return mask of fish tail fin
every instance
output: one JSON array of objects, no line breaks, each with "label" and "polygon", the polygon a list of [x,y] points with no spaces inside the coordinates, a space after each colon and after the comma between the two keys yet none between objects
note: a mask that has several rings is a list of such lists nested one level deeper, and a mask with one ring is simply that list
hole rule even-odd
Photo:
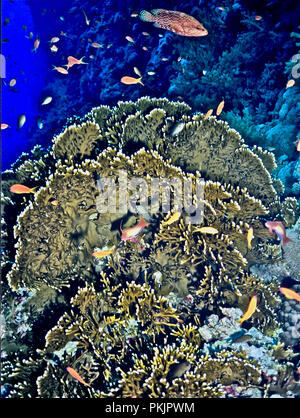
[{"label": "fish tail fin", "polygon": [[155,17],[149,12],[145,10],[142,10],[139,15],[139,16],[142,21],[149,22],[155,22]]},{"label": "fish tail fin", "polygon": [[285,238],[283,238],[282,241],[282,245],[285,246],[285,244],[289,242],[293,242],[293,240],[287,237]]},{"label": "fish tail fin", "polygon": [[87,63],[82,61],[85,57],[84,55],[82,58],[81,57],[79,61],[82,63],[80,64],[89,64]]},{"label": "fish tail fin", "polygon": [[148,226],[150,224],[144,220],[142,216],[141,215],[139,222],[139,227],[143,228],[144,227]]},{"label": "fish tail fin", "polygon": [[138,82],[142,85],[144,86],[144,84],[141,80],[142,78],[143,77],[139,78]]},{"label": "fish tail fin", "polygon": [[36,193],[36,189],[40,186],[36,186],[36,187],[30,189],[30,190],[32,193]]}]

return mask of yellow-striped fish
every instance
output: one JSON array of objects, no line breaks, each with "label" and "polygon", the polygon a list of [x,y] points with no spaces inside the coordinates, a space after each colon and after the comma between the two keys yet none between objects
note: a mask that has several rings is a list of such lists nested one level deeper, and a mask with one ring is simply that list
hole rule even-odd
[{"label": "yellow-striped fish", "polygon": [[93,252],[92,255],[93,256],[97,258],[103,258],[115,253],[116,251],[116,250],[114,247],[113,249],[100,251]]},{"label": "yellow-striped fish", "polygon": [[239,323],[243,323],[243,322],[251,317],[255,311],[257,306],[257,296],[253,296],[250,301],[246,312],[243,315],[238,321]]},{"label": "yellow-striped fish", "polygon": [[181,212],[175,212],[169,219],[163,222],[162,221],[162,226],[165,226],[170,225],[175,222],[180,218],[181,214]]},{"label": "yellow-striped fish", "polygon": [[248,247],[249,249],[253,248],[251,246],[251,241],[253,240],[254,236],[253,227],[250,227],[247,233],[247,241]]},{"label": "yellow-striped fish", "polygon": [[194,232],[199,232],[207,234],[217,234],[219,232],[216,228],[212,227],[201,227],[199,228],[195,228]]}]

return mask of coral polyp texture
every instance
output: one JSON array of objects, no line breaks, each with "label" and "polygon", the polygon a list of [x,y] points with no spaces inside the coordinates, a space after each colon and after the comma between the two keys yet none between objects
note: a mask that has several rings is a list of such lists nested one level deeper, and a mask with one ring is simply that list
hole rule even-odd
[{"label": "coral polyp texture", "polygon": [[[282,184],[271,176],[276,166],[274,155],[258,147],[248,147],[237,131],[215,117],[206,118],[200,113],[193,114],[188,104],[144,97],[135,102],[119,102],[116,107],[98,106],[75,123],[65,127],[49,149],[34,148],[31,158],[25,154],[13,169],[3,173],[2,269],[3,279],[2,301],[4,316],[2,382],[8,397],[87,397],[96,398],[119,397],[140,397],[153,398],[251,396],[248,388],[254,388],[261,397],[276,394],[276,379],[295,372],[291,367],[296,361],[287,346],[283,345],[281,362],[275,356],[277,345],[281,343],[280,282],[277,276],[269,280],[259,275],[260,266],[275,265],[283,261],[284,249],[276,235],[271,236],[265,225],[265,221],[281,221],[285,228],[292,228],[298,217],[298,205],[294,198],[281,199]],[[178,202],[178,185],[190,184],[188,196],[195,207],[201,207],[201,221],[192,223],[193,212],[177,211],[171,206]],[[20,182],[38,189],[25,197],[12,194],[9,186]],[[15,298],[20,300],[28,321],[9,313],[9,306]],[[245,321],[238,321],[246,311],[252,296],[256,296],[257,307]],[[168,183],[170,206],[163,211],[162,182]],[[153,201],[153,179],[160,180],[158,199]],[[225,323],[230,331],[225,340],[218,331]],[[143,205],[138,198],[137,178],[143,189]],[[260,339],[251,347],[251,332],[259,333]],[[80,381],[66,371],[67,367],[77,371]],[[232,344],[247,334],[246,343]],[[209,331],[210,318],[219,318]],[[147,223],[134,233],[142,218]],[[248,234],[252,227],[254,234],[250,243]],[[105,199],[111,203],[103,210]],[[228,321],[228,312],[235,313]],[[297,396],[295,384],[291,391]],[[281,386],[280,397],[285,393]],[[263,360],[257,352],[264,353]]]}]

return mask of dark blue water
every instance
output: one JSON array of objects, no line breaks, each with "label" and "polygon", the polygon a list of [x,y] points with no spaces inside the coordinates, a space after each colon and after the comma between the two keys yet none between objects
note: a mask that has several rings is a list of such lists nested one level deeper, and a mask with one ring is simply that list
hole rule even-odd
[{"label": "dark blue water", "polygon": [[[35,144],[50,146],[53,137],[61,131],[68,118],[74,115],[82,115],[98,104],[116,105],[119,100],[135,100],[142,96],[165,97],[174,100],[183,100],[197,111],[206,112],[208,108],[215,107],[223,97],[227,101],[222,118],[230,111],[235,115],[250,115],[247,132],[244,128],[246,124],[233,123],[233,127],[240,131],[246,141],[252,145],[256,136],[246,137],[251,128],[271,122],[277,118],[282,94],[290,76],[285,70],[286,63],[298,52],[295,39],[291,38],[291,33],[296,31],[299,24],[299,6],[294,0],[278,1],[234,0],[230,1],[188,0],[179,3],[174,0],[156,0],[152,1],[132,0],[43,0],[2,0],[2,35],[1,52],[6,60],[6,77],[2,79],[1,102],[1,121],[10,127],[2,131],[2,171],[8,168],[24,151],[29,153]],[[209,31],[208,36],[194,39],[180,36],[131,16],[144,8],[149,10],[158,7],[182,11],[199,17]],[[78,58],[85,56],[86,66],[73,66],[67,76],[52,70],[53,65],[60,66],[66,64],[69,54]],[[144,86],[126,86],[119,82],[123,75],[134,75],[133,66],[142,71]],[[59,39],[57,53],[51,52],[49,40],[56,35]],[[18,119],[21,114],[26,115],[26,123],[18,131]],[[42,100],[49,95],[54,99],[48,106],[41,106]],[[32,52],[34,42],[38,37],[41,42],[36,52]],[[90,46],[93,41],[103,46],[97,49]],[[228,62],[221,57],[228,52],[231,56]],[[10,89],[9,82],[16,78],[16,85]],[[132,36],[135,42],[131,43],[126,40],[125,36]],[[229,82],[221,80],[222,74],[227,75]],[[83,10],[90,20],[87,26]],[[262,17],[261,21],[254,20],[257,15]],[[209,76],[216,73],[216,80]],[[42,130],[37,124],[42,121]],[[147,73],[156,72],[151,77]],[[295,133],[291,133],[290,143]],[[298,155],[294,151],[293,160]],[[177,61],[183,55],[181,63]]]},{"label": "dark blue water", "polygon": [[[34,134],[39,134],[38,119],[43,119],[47,111],[41,104],[47,92],[47,84],[55,78],[51,68],[55,58],[50,49],[49,39],[62,27],[64,22],[59,19],[61,10],[65,10],[72,1],[45,1],[41,2],[35,1],[17,0],[13,1],[6,0],[2,2],[2,39],[9,41],[1,43],[1,52],[5,59],[5,76],[2,80],[1,99],[1,122],[10,126],[2,132],[1,156],[2,170],[7,169],[21,153],[30,151],[35,144],[32,138]],[[22,128],[18,130],[18,119],[21,114],[26,115],[26,121]],[[38,37],[40,40],[40,44],[35,54],[33,47],[34,42]],[[15,86],[10,88],[9,84],[12,79],[16,80]],[[41,129],[41,143],[43,133]],[[33,34],[31,38],[30,31]]]}]

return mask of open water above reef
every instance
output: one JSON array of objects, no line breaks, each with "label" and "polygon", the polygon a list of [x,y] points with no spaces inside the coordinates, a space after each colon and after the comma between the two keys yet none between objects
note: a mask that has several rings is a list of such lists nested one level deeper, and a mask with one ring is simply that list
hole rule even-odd
[{"label": "open water above reef", "polygon": [[[300,42],[300,3],[292,0],[152,0],[3,0],[1,4],[1,54],[4,59],[1,83],[1,168],[2,172],[1,317],[2,397],[160,398],[277,397],[300,398],[300,279],[299,275],[300,233],[299,213],[300,195]],[[200,172],[206,183],[204,225],[187,227],[182,213],[150,215],[146,207],[137,212],[101,214],[97,199],[103,190],[102,178],[123,170],[146,181],[151,176],[175,176],[167,161],[180,169],[180,176]],[[156,9],[184,12],[184,23],[193,15],[203,36],[187,36],[173,14],[162,15]],[[114,148],[123,153],[116,158]]]}]

